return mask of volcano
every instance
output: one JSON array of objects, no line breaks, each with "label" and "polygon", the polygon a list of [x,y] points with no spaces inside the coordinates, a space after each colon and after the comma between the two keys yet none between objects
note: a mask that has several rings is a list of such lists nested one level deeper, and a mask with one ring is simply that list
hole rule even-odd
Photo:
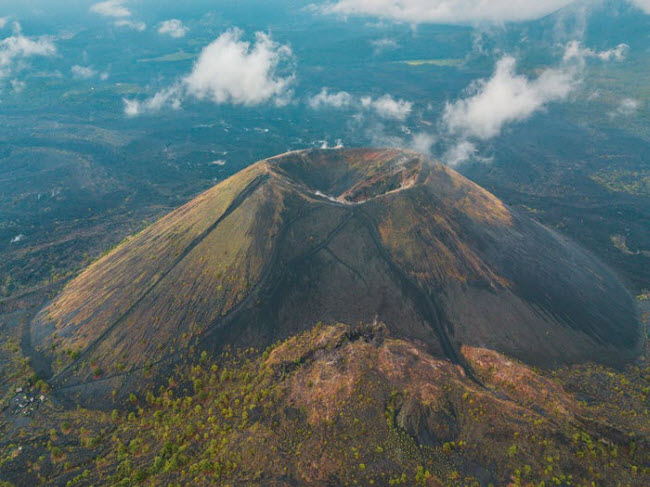
[{"label": "volcano", "polygon": [[31,323],[32,345],[45,356],[51,370],[50,383],[56,388],[94,398],[116,389],[120,394],[135,390],[180,360],[201,353],[251,347],[261,348],[322,323],[384,323],[394,336],[421,343],[431,353],[471,371],[459,352],[462,345],[495,350],[533,365],[546,366],[592,361],[618,366],[636,357],[642,340],[634,299],[608,268],[576,244],[502,203],[499,199],[447,167],[412,152],[394,149],[298,150],[257,162],[197,197],[123,243],[78,275]]}]

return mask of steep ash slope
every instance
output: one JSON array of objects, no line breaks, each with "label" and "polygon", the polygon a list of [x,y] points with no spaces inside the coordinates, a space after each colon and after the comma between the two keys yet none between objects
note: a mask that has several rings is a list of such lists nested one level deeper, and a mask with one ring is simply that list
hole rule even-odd
[{"label": "steep ash slope", "polygon": [[319,321],[353,323],[383,320],[396,336],[420,340],[436,355],[466,366],[459,351],[461,344],[494,349],[533,364],[548,365],[593,360],[617,365],[635,357],[640,341],[640,330],[633,299],[612,273],[588,253],[552,231],[506,207],[497,198],[451,170],[411,152],[390,149],[318,150],[292,152],[259,162],[218,185],[135,236],[79,275],[32,323],[32,343],[51,357],[54,386],[96,398],[116,388],[121,393],[138,387],[166,365],[200,349],[215,351],[225,344],[241,347],[266,345],[309,328]]}]

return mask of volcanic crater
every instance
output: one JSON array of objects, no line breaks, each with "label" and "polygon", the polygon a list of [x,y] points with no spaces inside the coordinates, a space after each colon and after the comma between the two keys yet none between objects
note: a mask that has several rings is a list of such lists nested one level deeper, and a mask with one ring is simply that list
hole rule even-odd
[{"label": "volcanic crater", "polygon": [[48,359],[51,371],[50,382],[57,390],[79,395],[80,401],[98,401],[115,389],[119,395],[144,388],[175,364],[202,351],[213,353],[231,347],[263,347],[322,323],[385,323],[393,335],[419,342],[433,354],[467,369],[459,349],[464,345],[493,349],[535,365],[548,366],[588,361],[619,365],[635,359],[642,341],[633,297],[606,266],[574,243],[515,210],[454,171],[416,153],[395,149],[337,149],[295,151],[254,163],[132,237],[82,272],[31,323],[32,344]]}]

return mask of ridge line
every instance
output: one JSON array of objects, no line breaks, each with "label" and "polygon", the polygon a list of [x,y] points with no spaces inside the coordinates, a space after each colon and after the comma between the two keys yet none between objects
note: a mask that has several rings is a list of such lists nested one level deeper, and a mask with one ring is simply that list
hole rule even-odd
[{"label": "ridge line", "polygon": [[82,359],[99,345],[101,341],[113,331],[150,293],[178,264],[212,232],[217,228],[220,223],[237,209],[246,199],[251,194],[265,181],[270,177],[267,173],[256,176],[234,199],[218,219],[191,241],[181,254],[177,257],[171,266],[159,276],[157,280],[119,317],[90,344],[79,355],[76,359],[60,371],[50,378],[51,383],[58,380],[76,364],[80,363]]}]

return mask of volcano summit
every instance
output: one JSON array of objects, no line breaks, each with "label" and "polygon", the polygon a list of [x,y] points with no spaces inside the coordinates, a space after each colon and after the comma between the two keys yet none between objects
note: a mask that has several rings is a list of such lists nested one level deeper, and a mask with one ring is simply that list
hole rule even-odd
[{"label": "volcano summit", "polygon": [[253,164],[132,237],[81,273],[37,316],[31,326],[32,344],[48,357],[54,387],[81,392],[84,396],[118,389],[125,393],[169,364],[201,350],[214,351],[229,345],[236,347],[264,346],[305,330],[319,322],[356,324],[382,320],[394,335],[423,343],[431,353],[466,367],[459,351],[462,344],[496,350],[533,364],[548,366],[587,360],[617,365],[634,358],[640,345],[640,328],[633,299],[608,268],[569,240],[503,204],[499,199],[450,169],[411,152],[391,149],[313,150],[291,152]]}]

